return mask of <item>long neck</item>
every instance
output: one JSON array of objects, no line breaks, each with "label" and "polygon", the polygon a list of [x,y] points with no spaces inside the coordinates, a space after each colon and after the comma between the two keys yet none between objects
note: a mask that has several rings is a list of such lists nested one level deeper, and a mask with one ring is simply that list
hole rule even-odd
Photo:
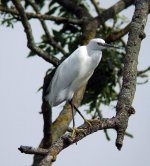
[{"label": "long neck", "polygon": [[94,68],[97,67],[97,66],[99,63],[101,59],[102,55],[102,51],[97,49],[96,51],[96,49],[94,50],[89,47],[87,47],[87,53],[91,60],[91,64],[92,66],[90,67]]},{"label": "long neck", "polygon": [[97,56],[102,54],[101,50],[95,49],[93,49],[91,45],[87,45],[86,47],[88,55],[89,56],[94,56],[92,55]]}]

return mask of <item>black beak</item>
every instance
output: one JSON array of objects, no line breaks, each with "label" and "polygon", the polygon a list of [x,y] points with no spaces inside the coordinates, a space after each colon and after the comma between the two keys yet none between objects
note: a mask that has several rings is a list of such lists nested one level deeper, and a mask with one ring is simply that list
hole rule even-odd
[{"label": "black beak", "polygon": [[109,44],[105,43],[104,46],[108,48],[114,48],[119,49],[119,47]]},{"label": "black beak", "polygon": [[120,49],[120,47],[111,45],[111,44],[104,43],[100,43],[98,44],[106,48],[111,48]]}]

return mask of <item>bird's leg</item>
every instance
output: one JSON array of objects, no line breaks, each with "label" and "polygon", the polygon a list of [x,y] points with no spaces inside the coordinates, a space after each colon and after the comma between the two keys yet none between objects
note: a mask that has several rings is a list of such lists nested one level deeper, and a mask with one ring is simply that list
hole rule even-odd
[{"label": "bird's leg", "polygon": [[92,126],[89,119],[88,121],[81,113],[77,107],[73,104],[73,106],[75,109],[79,114],[86,123],[91,127]]},{"label": "bird's leg", "polygon": [[72,117],[73,121],[73,130],[75,127],[75,125],[74,112],[73,113],[74,109],[72,101],[69,102],[71,106]]},{"label": "bird's leg", "polygon": [[70,102],[72,108],[73,106],[72,110],[74,108],[79,114],[86,123],[90,126],[92,126],[89,120],[85,119],[85,118],[79,110],[73,103],[72,100]]},{"label": "bird's leg", "polygon": [[77,129],[76,130],[75,125],[74,112],[74,107],[72,101],[73,100],[69,101],[69,102],[71,106],[71,110],[72,114],[73,126],[72,137],[73,137]]},{"label": "bird's leg", "polygon": [[[74,134],[80,132],[80,131],[81,130],[81,132],[85,132],[81,129],[76,129],[78,128],[75,128],[75,124],[74,113],[73,111],[75,107],[71,99],[69,102],[69,103],[71,106],[72,115],[73,123],[73,127],[72,136],[73,138]],[[85,119],[81,113],[80,113],[83,118]],[[77,110],[77,112],[78,112],[78,111]],[[79,112],[80,112],[80,111],[79,110]]]}]

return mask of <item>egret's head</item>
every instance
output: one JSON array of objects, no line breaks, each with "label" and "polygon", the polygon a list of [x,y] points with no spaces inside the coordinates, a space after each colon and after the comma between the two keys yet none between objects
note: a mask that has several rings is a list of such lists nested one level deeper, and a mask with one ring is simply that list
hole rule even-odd
[{"label": "egret's head", "polygon": [[101,50],[109,48],[118,48],[118,47],[105,43],[105,41],[103,39],[99,38],[95,38],[91,40],[90,40],[87,46],[91,49],[94,50]]}]

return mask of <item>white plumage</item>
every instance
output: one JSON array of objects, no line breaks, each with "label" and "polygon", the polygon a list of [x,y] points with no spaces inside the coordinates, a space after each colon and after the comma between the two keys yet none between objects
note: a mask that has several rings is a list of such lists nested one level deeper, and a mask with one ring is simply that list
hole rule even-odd
[{"label": "white plumage", "polygon": [[46,100],[48,101],[51,106],[56,106],[63,102],[64,101],[71,101],[75,92],[82,86],[87,82],[92,75],[95,69],[98,65],[100,61],[102,56],[102,52],[101,50],[106,48],[109,47],[114,47],[105,43],[104,39],[95,38],[90,41],[86,46],[81,46],[75,50],[72,54],[59,65],[52,79],[48,90],[49,92],[47,96],[46,95]]}]

